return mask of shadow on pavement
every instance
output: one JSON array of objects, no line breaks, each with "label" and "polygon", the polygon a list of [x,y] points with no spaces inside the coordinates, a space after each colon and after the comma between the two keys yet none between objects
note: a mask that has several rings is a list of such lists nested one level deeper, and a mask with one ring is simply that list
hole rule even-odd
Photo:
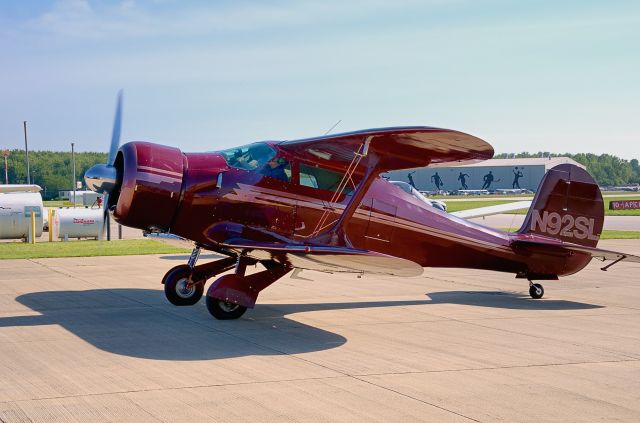
[{"label": "shadow on pavement", "polygon": [[83,340],[102,350],[121,355],[160,360],[205,360],[254,355],[294,354],[326,350],[343,345],[347,340],[341,335],[301,323],[285,317],[290,314],[313,311],[443,304],[454,304],[511,309],[542,310],[574,310],[598,308],[602,306],[559,300],[532,300],[525,296],[502,292],[439,292],[428,294],[431,299],[400,301],[384,301],[340,303],[294,304],[258,304],[256,310],[248,312],[243,319],[235,321],[217,321],[208,314],[203,301],[192,307],[176,307],[167,303],[162,290],[136,289],[99,289],[83,291],[58,291],[31,293],[19,296],[15,300],[40,314],[34,316],[0,317],[0,328],[46,325],[59,325]]},{"label": "shadow on pavement", "polygon": [[447,291],[445,292],[436,292],[427,294],[433,304],[454,304],[507,309],[532,310],[577,310],[602,308],[603,306],[585,303],[563,300],[546,299],[534,300],[527,294],[523,294],[503,291]]}]

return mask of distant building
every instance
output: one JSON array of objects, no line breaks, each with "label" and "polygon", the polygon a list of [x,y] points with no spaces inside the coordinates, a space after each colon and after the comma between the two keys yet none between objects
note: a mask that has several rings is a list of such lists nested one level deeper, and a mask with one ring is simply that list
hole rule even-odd
[{"label": "distant building", "polygon": [[539,183],[546,172],[557,165],[567,163],[576,165],[582,168],[586,167],[567,157],[553,157],[549,158],[492,159],[470,165],[442,167],[431,167],[408,170],[389,172],[383,175],[390,179],[413,183],[419,191],[437,191],[436,185],[440,185],[440,190],[453,191],[464,189],[473,190],[485,189],[490,191],[506,189],[525,189],[533,191],[537,190]]},{"label": "distant building", "polygon": [[[81,204],[86,206],[90,206],[95,203],[97,198],[102,195],[92,191],[83,191],[79,190],[75,192],[76,198],[76,204]],[[60,190],[59,193],[58,198],[69,201],[73,201],[74,192],[67,190]]]}]

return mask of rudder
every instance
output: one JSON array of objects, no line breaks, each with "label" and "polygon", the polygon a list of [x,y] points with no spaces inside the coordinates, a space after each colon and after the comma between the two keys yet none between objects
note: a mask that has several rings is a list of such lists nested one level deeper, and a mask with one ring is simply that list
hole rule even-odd
[{"label": "rudder", "polygon": [[561,164],[549,170],[541,181],[531,207],[522,226],[518,232],[522,234],[533,233],[559,239],[563,241],[590,247],[595,247],[601,235],[604,222],[604,205],[602,195],[596,182],[588,172],[580,167],[570,164]]}]

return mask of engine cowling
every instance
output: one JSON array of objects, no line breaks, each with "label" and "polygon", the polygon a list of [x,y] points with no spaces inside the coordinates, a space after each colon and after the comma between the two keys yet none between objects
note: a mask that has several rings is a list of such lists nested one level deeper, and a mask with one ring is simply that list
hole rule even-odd
[{"label": "engine cowling", "polygon": [[114,212],[114,218],[120,223],[127,226],[153,231],[167,231],[171,226],[181,198],[185,165],[185,157],[180,150],[176,148],[145,142],[131,142],[122,146],[119,150],[114,163],[117,172],[116,185],[108,200],[108,208]]}]

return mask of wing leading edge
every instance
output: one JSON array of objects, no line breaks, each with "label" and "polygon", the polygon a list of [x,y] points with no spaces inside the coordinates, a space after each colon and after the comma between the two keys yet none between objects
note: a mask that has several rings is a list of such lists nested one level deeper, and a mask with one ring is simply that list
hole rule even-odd
[{"label": "wing leading edge", "polygon": [[224,242],[224,246],[237,250],[241,250],[249,256],[259,260],[273,260],[295,268],[325,272],[331,272],[368,273],[406,277],[417,276],[423,274],[423,268],[417,263],[404,259],[371,251],[345,247],[323,246],[311,246],[291,244],[260,242],[244,239],[235,238]]},{"label": "wing leading edge", "polygon": [[494,153],[492,146],[480,138],[459,131],[430,127],[397,127],[391,128],[372,129],[319,137],[281,142],[277,147],[301,159],[314,162],[318,165],[343,169],[348,167],[354,156],[361,146],[368,142],[368,151],[376,154],[379,158],[378,168],[382,171],[405,169],[455,162],[462,164],[473,163],[491,158]]}]

